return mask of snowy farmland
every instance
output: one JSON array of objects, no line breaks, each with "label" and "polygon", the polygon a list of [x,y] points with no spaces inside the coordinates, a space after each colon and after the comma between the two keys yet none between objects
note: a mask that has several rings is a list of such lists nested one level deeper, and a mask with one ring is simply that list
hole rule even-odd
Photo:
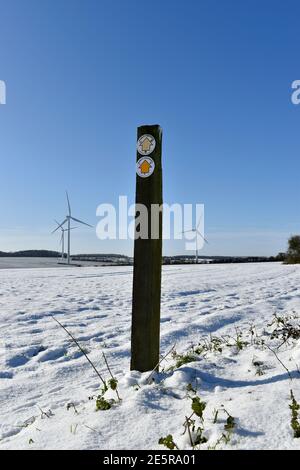
[{"label": "snowy farmland", "polygon": [[[170,435],[179,449],[190,449],[191,443],[185,417],[192,415],[192,403],[205,403],[202,417],[194,413],[195,427],[201,427],[201,449],[300,449],[300,439],[295,438],[291,423],[291,388],[296,401],[300,402],[300,339],[289,338],[282,346],[282,319],[299,327],[300,303],[300,266],[286,266],[276,263],[261,264],[178,266],[163,267],[161,335],[161,354],[165,354],[174,346],[172,351],[161,364],[161,373],[151,376],[129,371],[130,351],[132,267],[17,269],[0,270],[0,347],[1,355],[0,384],[0,449],[163,449],[158,440]],[[52,316],[61,322],[77,339],[104,378],[110,378],[102,355],[104,351],[118,386],[121,402],[117,400],[115,391],[109,389],[104,395],[104,400],[111,405],[111,409],[95,411],[102,384],[87,360]],[[195,443],[197,433],[191,429]]]}]

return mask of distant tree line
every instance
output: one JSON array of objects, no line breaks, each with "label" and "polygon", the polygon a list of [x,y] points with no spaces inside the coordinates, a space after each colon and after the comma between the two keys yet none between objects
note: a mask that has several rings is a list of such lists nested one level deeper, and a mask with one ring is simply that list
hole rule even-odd
[{"label": "distant tree line", "polygon": [[48,258],[61,256],[61,254],[55,251],[43,250],[22,250],[24,251],[10,252],[6,252],[0,251],[0,257],[48,257]]},{"label": "distant tree line", "polygon": [[[279,253],[278,255],[274,256],[267,257],[263,256],[199,256],[199,263],[215,264],[238,263],[248,263],[271,262],[285,261],[286,253]],[[178,256],[163,257],[163,264],[191,264],[195,262],[195,255],[176,255]]]},{"label": "distant tree line", "polygon": [[[292,236],[289,240],[287,253],[280,253],[276,256],[267,257],[249,256],[200,256],[199,261],[206,262],[210,264],[223,263],[246,263],[269,262],[276,262],[280,261],[289,264],[300,263],[300,236]],[[124,255],[116,254],[80,254],[71,256],[74,260],[99,261],[111,261],[129,264],[132,264],[132,258]],[[48,250],[20,250],[22,251],[8,252],[0,251],[0,257],[30,257],[53,258],[62,257],[60,252]],[[174,256],[163,256],[163,264],[188,264],[193,263],[195,258],[194,255],[178,255]]]}]

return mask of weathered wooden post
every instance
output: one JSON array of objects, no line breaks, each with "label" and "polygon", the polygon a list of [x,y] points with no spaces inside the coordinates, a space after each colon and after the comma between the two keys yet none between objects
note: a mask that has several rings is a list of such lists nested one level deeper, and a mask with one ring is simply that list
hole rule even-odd
[{"label": "weathered wooden post", "polygon": [[[162,206],[162,166],[161,162],[162,144],[162,130],[159,125],[139,126],[137,135],[136,192],[136,222],[135,231],[133,286],[132,317],[131,350],[131,370],[137,370],[143,372],[153,370],[159,362],[161,282],[162,248],[162,212],[153,210],[152,204]],[[147,208],[146,223],[147,227],[141,227],[141,214],[139,210],[140,203]],[[153,214],[158,217],[151,217],[151,208]],[[148,237],[144,237],[147,228]],[[153,238],[153,233],[157,234]]]}]

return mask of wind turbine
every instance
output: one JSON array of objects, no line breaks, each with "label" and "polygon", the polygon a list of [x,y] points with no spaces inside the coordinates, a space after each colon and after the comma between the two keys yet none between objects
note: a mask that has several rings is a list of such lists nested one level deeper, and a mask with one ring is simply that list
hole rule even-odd
[{"label": "wind turbine", "polygon": [[198,226],[196,226],[190,230],[184,231],[181,233],[188,233],[192,232],[196,233],[196,244],[195,259],[195,263],[198,264],[198,239],[197,235],[198,235],[202,238],[205,243],[209,243],[208,242],[202,234],[199,229],[199,228],[203,215],[202,215],[197,225]]},{"label": "wind turbine", "polygon": [[[65,251],[64,252],[65,238],[65,232],[66,232],[69,230],[62,227],[57,220],[54,220],[58,227],[56,228],[60,228],[62,233],[61,236],[60,243],[62,247],[61,257],[62,261],[64,261],[64,257]],[[77,228],[78,227],[71,227],[70,230]],[[53,233],[57,230],[55,229],[52,233]]]},{"label": "wind turbine", "polygon": [[92,227],[92,225],[86,223],[80,220],[73,217],[71,213],[71,207],[69,199],[68,193],[66,190],[66,195],[68,207],[68,214],[63,222],[60,224],[58,226],[54,231],[53,233],[57,231],[60,227],[61,229],[65,223],[68,223],[66,231],[68,232],[68,245],[67,262],[68,266],[70,263],[70,253],[71,239],[70,235],[71,229],[71,220],[75,221],[79,223],[87,226]]}]

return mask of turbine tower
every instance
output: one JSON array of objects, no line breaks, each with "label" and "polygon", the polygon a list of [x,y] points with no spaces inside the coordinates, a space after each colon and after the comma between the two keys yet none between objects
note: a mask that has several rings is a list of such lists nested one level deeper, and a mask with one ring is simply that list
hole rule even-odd
[{"label": "turbine tower", "polygon": [[202,215],[197,225],[198,226],[196,226],[190,230],[188,230],[181,233],[188,233],[192,232],[196,233],[196,242],[195,259],[195,263],[198,264],[198,239],[197,235],[198,235],[202,238],[205,243],[209,243],[208,242],[204,237],[200,231],[199,228],[203,215]]},{"label": "turbine tower", "polygon": [[[65,232],[69,231],[68,230],[66,227],[66,229],[61,226],[57,220],[54,220],[56,224],[58,227],[51,233],[53,233],[59,228],[60,228],[62,233],[61,236],[60,243],[62,248],[61,257],[62,261],[64,261],[64,257],[65,251],[64,252],[65,240]],[[77,228],[78,227],[71,227],[70,230]]]},{"label": "turbine tower", "polygon": [[65,229],[68,233],[68,245],[67,260],[67,264],[70,265],[70,255],[71,239],[70,235],[71,229],[71,220],[75,221],[79,223],[87,226],[92,227],[93,226],[73,217],[71,213],[71,207],[69,199],[68,193],[66,190],[66,194],[68,209],[68,213],[66,216],[65,220],[60,224],[58,226],[54,231],[53,233],[57,231],[60,227],[61,229],[66,222],[67,224],[67,229]]}]

